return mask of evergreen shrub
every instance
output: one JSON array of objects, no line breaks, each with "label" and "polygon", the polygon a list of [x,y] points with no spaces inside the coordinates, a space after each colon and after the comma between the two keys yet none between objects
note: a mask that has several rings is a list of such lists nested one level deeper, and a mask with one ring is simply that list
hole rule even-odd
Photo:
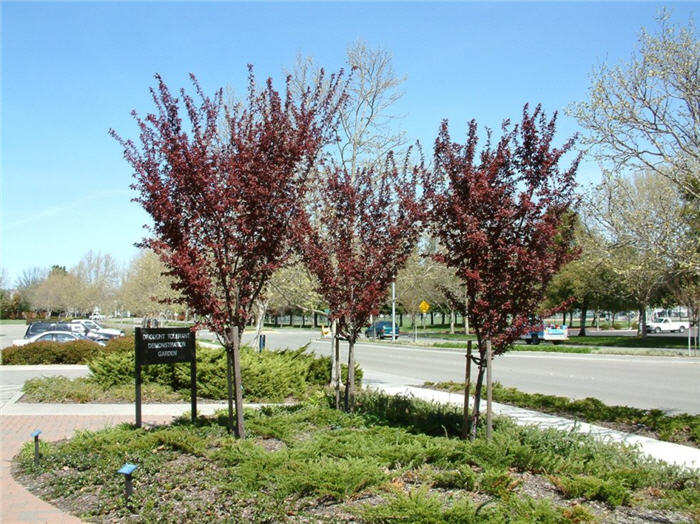
[{"label": "evergreen shrub", "polygon": [[[244,345],[241,349],[241,372],[244,398],[249,401],[282,401],[288,398],[305,398],[310,388],[317,389],[330,384],[330,357],[318,357],[306,352],[306,346],[296,350],[258,352]],[[124,337],[123,341],[132,338],[131,349],[127,351],[129,343],[112,341],[114,345],[108,346],[110,350],[94,357],[88,364],[94,380],[104,388],[133,383],[134,371],[133,337]],[[197,345],[197,391],[200,398],[227,399],[226,356],[223,348],[212,348]],[[190,364],[145,365],[142,369],[142,383],[157,383],[185,393],[189,390]],[[361,385],[362,371],[356,366],[356,383]],[[343,376],[347,377],[347,370],[343,369]]]},{"label": "evergreen shrub", "polygon": [[89,359],[102,352],[104,348],[95,342],[84,340],[77,340],[73,342],[36,342],[21,346],[11,346],[2,350],[2,365],[35,365],[58,364],[86,364]]}]

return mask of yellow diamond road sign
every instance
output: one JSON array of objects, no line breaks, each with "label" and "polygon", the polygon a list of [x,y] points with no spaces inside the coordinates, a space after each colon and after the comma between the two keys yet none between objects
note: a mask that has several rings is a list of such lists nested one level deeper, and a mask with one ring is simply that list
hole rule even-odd
[{"label": "yellow diamond road sign", "polygon": [[430,309],[430,305],[425,301],[424,300],[420,303],[419,307],[423,314],[424,314]]}]

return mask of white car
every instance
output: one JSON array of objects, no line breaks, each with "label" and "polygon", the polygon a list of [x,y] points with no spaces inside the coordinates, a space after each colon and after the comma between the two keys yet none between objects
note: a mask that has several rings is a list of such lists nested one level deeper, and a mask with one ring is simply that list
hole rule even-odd
[{"label": "white car", "polygon": [[677,331],[680,333],[684,333],[689,327],[689,321],[675,321],[665,317],[661,317],[647,324],[647,331],[655,333],[668,332],[673,332]]},{"label": "white car", "polygon": [[80,334],[67,331],[45,331],[47,332],[40,333],[29,338],[18,339],[13,341],[13,345],[17,346],[21,346],[36,342],[70,342],[80,340],[87,340],[103,346],[105,345],[104,341],[90,339]]},{"label": "white car", "polygon": [[103,338],[110,339],[116,337],[124,336],[124,331],[119,329],[105,328],[100,324],[92,320],[86,319],[78,319],[70,321],[70,327],[72,332],[81,334],[93,339],[98,339]]}]

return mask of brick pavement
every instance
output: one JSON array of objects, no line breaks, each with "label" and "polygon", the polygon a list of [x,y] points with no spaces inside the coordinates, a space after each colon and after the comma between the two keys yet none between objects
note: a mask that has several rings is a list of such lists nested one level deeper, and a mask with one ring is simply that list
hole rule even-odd
[{"label": "brick pavement", "polygon": [[[32,440],[31,434],[36,428],[42,431],[40,438],[47,441],[54,441],[70,437],[78,429],[97,430],[124,422],[133,422],[133,416],[77,416],[63,415],[47,416],[25,415],[1,415],[0,420],[0,518],[1,524],[38,523],[80,523],[80,520],[37,498],[14,480],[11,474],[11,459],[17,454],[24,443]],[[171,416],[144,416],[144,423],[162,424],[172,420]]]}]

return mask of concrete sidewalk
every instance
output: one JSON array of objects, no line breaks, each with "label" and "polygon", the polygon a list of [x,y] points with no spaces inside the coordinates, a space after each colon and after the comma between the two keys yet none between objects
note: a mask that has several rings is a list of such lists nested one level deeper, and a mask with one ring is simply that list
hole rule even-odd
[{"label": "concrete sidewalk", "polygon": [[[591,435],[597,439],[607,442],[615,442],[637,447],[642,454],[668,463],[695,470],[700,471],[700,449],[690,447],[614,430],[608,428],[502,404],[493,402],[492,407],[495,415],[507,416],[520,425],[529,425]],[[377,384],[370,387],[391,395],[403,395],[443,404],[464,405],[463,395],[408,386],[384,385]],[[485,399],[483,399],[482,408],[485,412]]]}]

